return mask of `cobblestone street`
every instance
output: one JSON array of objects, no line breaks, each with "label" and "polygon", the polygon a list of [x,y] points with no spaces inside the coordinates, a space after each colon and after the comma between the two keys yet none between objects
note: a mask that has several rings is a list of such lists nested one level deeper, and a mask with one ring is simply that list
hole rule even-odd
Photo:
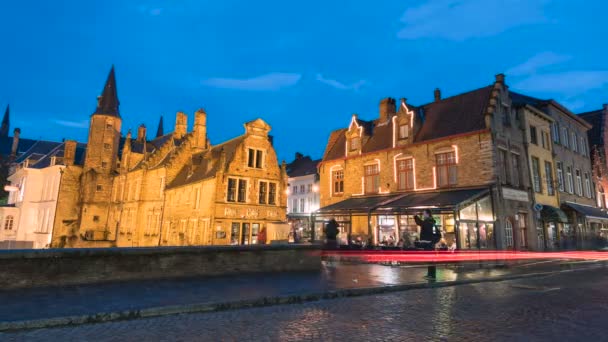
[{"label": "cobblestone street", "polygon": [[557,274],[540,278],[457,286],[434,289],[414,290],[389,294],[321,301],[297,305],[289,305],[201,314],[178,315],[147,319],[0,334],[0,340],[7,341],[278,341],[324,340],[333,341],[367,341],[371,340],[394,341],[550,341],[554,340],[567,341],[582,340],[595,341],[608,340],[605,330],[605,314],[608,309],[608,277],[602,269]]}]

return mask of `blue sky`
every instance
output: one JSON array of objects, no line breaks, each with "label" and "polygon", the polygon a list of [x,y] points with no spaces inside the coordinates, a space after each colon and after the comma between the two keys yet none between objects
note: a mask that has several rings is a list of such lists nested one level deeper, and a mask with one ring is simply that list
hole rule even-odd
[{"label": "blue sky", "polygon": [[115,64],[124,133],[144,122],[154,133],[161,113],[165,118],[165,130],[173,128],[176,111],[184,111],[191,117],[200,106],[208,112],[208,132],[213,145],[244,133],[243,122],[261,117],[271,125],[279,158],[291,161],[296,150],[320,159],[330,131],[347,125],[353,112],[365,119],[377,118],[379,100],[385,97],[405,98],[414,105],[430,102],[437,86],[445,97],[490,84],[497,73],[505,72],[511,88],[539,97],[554,98],[577,112],[595,109],[608,102],[608,66],[606,62],[608,27],[602,20],[608,6],[604,1],[532,0],[314,1],[206,1],[202,0],[144,1],[31,1],[5,1],[0,7],[0,109],[11,103],[11,127],[21,127],[23,137],[53,139],[67,138],[87,141],[87,123],[111,65]]}]

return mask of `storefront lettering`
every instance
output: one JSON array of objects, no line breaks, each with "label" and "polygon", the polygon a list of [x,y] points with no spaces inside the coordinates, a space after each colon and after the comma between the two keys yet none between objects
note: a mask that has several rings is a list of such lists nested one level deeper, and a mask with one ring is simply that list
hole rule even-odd
[{"label": "storefront lettering", "polygon": [[246,217],[251,218],[257,218],[259,215],[259,210],[250,208],[246,210]]},{"label": "storefront lettering", "polygon": [[236,210],[232,208],[226,207],[224,211],[224,216],[230,217],[234,217],[237,216],[237,212]]}]

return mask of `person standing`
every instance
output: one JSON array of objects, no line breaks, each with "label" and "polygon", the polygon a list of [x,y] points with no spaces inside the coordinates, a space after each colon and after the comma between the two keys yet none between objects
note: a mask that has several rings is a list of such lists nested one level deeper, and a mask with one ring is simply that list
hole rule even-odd
[{"label": "person standing", "polygon": [[338,247],[337,242],[337,236],[339,233],[339,226],[336,220],[332,218],[326,225],[325,229],[326,241],[326,246],[331,249],[334,249]]},{"label": "person standing", "polygon": [[[415,221],[417,225],[421,226],[420,233],[420,243],[425,251],[431,251],[435,249],[434,246],[438,243],[441,238],[441,233],[436,225],[431,212],[429,209],[425,209],[423,213],[423,218],[421,219],[418,215],[414,216]],[[432,265],[427,267],[427,274],[426,278],[432,280],[436,278],[436,266]]]}]

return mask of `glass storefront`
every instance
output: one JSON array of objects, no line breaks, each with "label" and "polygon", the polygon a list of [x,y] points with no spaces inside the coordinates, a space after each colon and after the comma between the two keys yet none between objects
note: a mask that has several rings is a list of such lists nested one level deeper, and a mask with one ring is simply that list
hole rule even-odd
[{"label": "glass storefront", "polygon": [[463,208],[459,212],[459,221],[458,229],[459,233],[458,246],[461,249],[490,249],[495,248],[494,229],[494,218],[491,200],[488,196],[483,198]]},{"label": "glass storefront", "polygon": [[239,222],[231,222],[230,241],[230,245],[241,245],[258,244],[258,237],[261,227],[261,223]]}]

